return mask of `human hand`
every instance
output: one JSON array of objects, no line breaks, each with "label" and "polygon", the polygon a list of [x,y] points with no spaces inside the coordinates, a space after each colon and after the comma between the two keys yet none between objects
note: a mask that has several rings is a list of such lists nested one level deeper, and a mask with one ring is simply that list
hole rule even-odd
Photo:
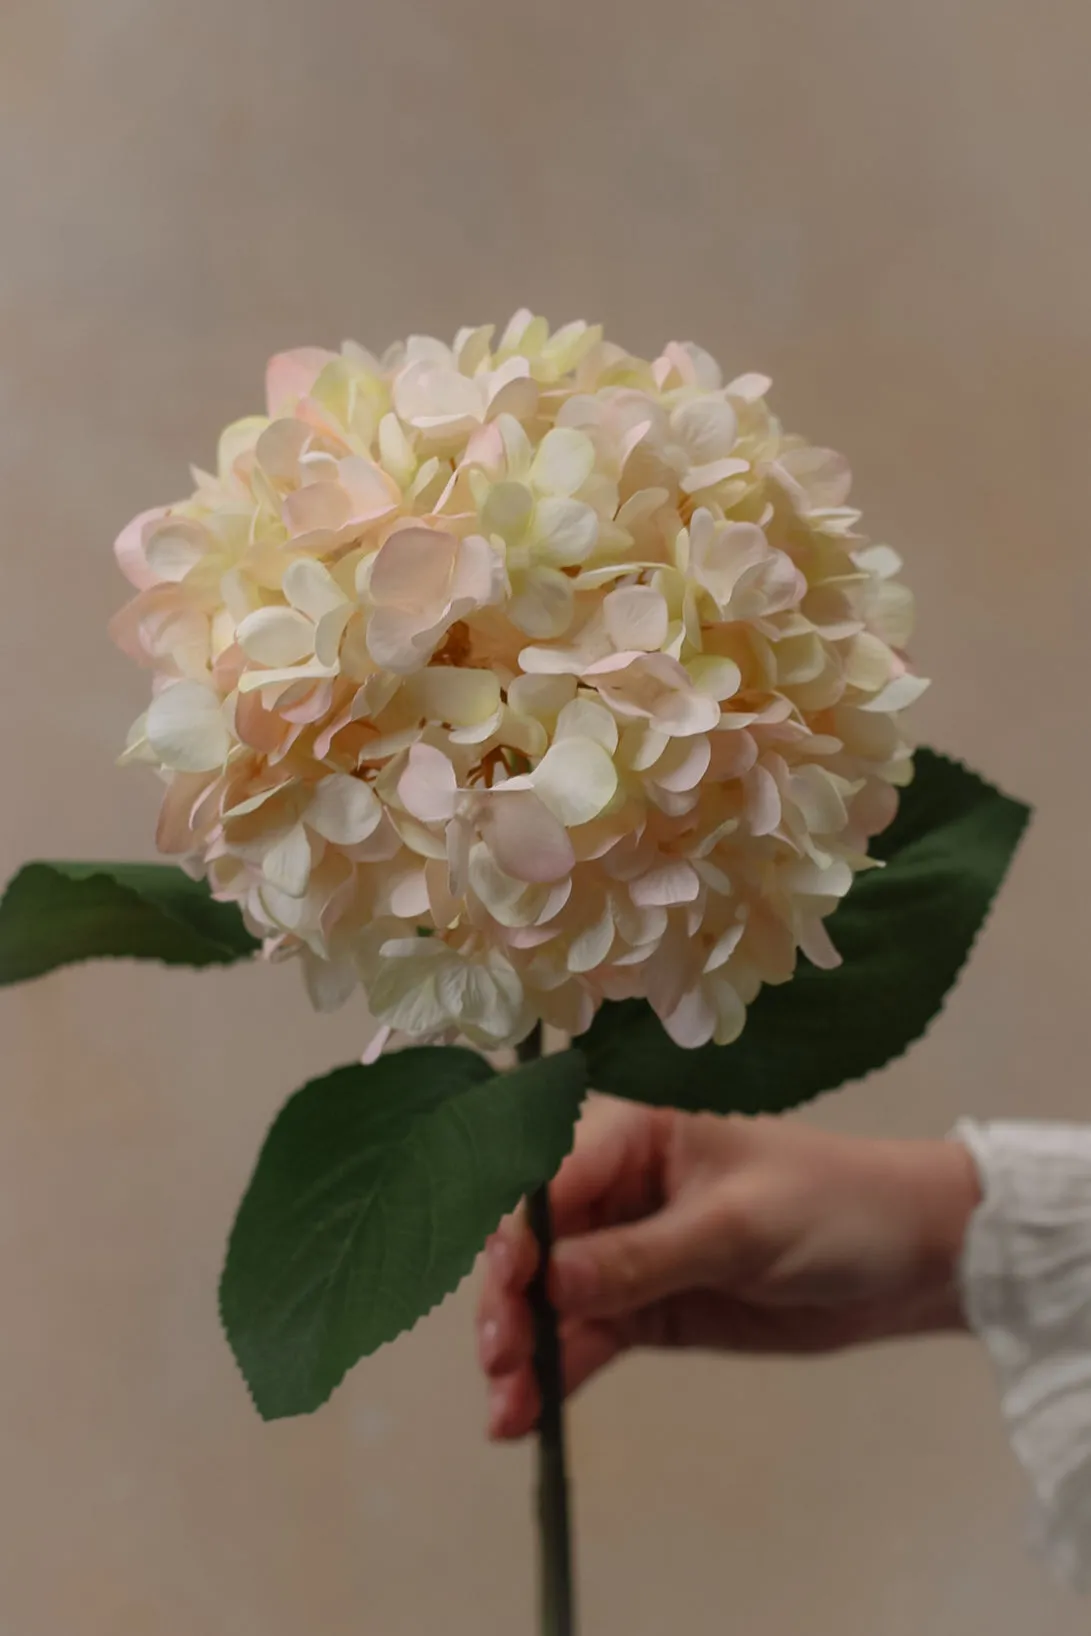
[{"label": "human hand", "polygon": [[[968,1150],[956,1142],[873,1140],[832,1135],[786,1119],[725,1119],[598,1098],[581,1121],[575,1148],[551,1187],[555,1242],[549,1285],[560,1323],[566,1390],[570,1393],[622,1352],[632,1347],[683,1347],[754,1352],[816,1353],[887,1337],[964,1327],[955,1276],[965,1228],[981,1194]],[[538,1259],[534,1240],[521,1214],[507,1220],[489,1242],[478,1316],[478,1352],[489,1381],[489,1431],[495,1439],[517,1438],[532,1430],[539,1409],[532,1367],[532,1320],[525,1293]]]}]

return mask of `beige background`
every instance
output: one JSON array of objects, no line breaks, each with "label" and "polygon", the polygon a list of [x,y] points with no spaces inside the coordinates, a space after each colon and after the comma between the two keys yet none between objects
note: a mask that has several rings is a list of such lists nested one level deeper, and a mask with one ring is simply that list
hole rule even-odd
[{"label": "beige background", "polygon": [[[1091,210],[1087,185],[1089,19],[1076,0],[765,0],[765,4],[468,0],[5,0],[0,20],[0,683],[4,785],[0,870],[34,854],[148,854],[155,787],[111,762],[145,685],[105,643],[104,624],[124,593],[108,545],[131,512],[182,490],[188,459],[209,460],[218,424],[256,405],[265,354],[289,344],[354,336],[377,347],[409,328],[449,330],[528,304],[555,317],[596,316],[639,349],[677,333],[699,339],[731,364],[772,371],[789,421],[853,453],[873,529],[903,546],[924,608],[918,657],[939,682],[920,714],[921,731],[1038,802],[1037,827],[951,1012],[898,1072],[824,1103],[817,1117],[847,1128],[941,1133],[958,1113],[1087,1113],[1088,846],[1088,442],[1091,435]],[[314,1420],[263,1427],[252,1413],[215,1322],[214,1284],[228,1220],[271,1112],[298,1082],[360,1046],[360,1017],[315,1020],[290,969],[204,977],[119,966],[71,971],[2,998],[0,1129],[0,1634],[14,1636],[509,1636],[532,1631],[527,1457],[485,1447],[467,1296],[365,1367]],[[1061,1636],[1086,1629],[1087,1610],[1052,1589],[1021,1551],[1021,1495],[981,1356],[954,1341],[802,1366],[641,1359],[604,1380],[577,1408],[574,1437],[586,1636],[796,1636]]]}]

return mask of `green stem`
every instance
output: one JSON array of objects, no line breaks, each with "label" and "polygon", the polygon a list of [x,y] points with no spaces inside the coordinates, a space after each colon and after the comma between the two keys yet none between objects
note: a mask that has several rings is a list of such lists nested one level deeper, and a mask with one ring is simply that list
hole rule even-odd
[{"label": "green stem", "polygon": [[[534,1327],[534,1366],[541,1402],[538,1430],[538,1521],[539,1525],[541,1636],[574,1636],[575,1630],[564,1417],[562,1364],[556,1312],[548,1295],[548,1270],[553,1237],[548,1185],[536,1190],[527,1199],[528,1218],[539,1247],[538,1266],[528,1292]],[[520,1061],[529,1061],[541,1055],[541,1032],[539,1026],[519,1049]]]}]

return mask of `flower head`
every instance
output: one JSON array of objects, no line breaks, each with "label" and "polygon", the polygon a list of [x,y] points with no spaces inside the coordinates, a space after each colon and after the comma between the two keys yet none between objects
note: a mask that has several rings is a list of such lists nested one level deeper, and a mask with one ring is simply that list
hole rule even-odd
[{"label": "flower head", "polygon": [[517,1043],[539,1019],[579,1033],[604,1000],[643,995],[682,1045],[735,1039],[762,984],[789,980],[800,952],[822,966],[838,959],[823,923],[850,887],[912,766],[899,715],[925,688],[906,663],[913,608],[893,552],[860,536],[843,459],[785,434],[767,405],[768,379],[751,374],[728,381],[699,347],[672,343],[651,362],[629,355],[583,323],[557,330],[522,312],[503,330],[463,329],[451,345],[416,336],[378,360],[356,345],[283,353],[268,366],[266,411],[226,429],[214,474],[199,473],[188,500],[139,515],[119,536],[116,556],[137,594],[114,622],[119,645],[154,671],[152,703],[131,732],[124,758],[153,763],[167,784],[157,841],[240,909],[270,956],[298,955],[316,1005],[336,1005],[361,984],[377,1020],[415,1039],[467,1038],[485,1048]]}]

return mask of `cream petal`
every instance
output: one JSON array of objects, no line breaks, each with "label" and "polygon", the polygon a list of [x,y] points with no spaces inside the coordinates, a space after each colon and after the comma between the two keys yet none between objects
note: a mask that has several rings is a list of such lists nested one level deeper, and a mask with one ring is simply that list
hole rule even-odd
[{"label": "cream petal", "polygon": [[310,620],[297,610],[287,607],[270,606],[260,608],[245,618],[238,628],[237,640],[249,659],[269,667],[286,667],[313,657],[315,630]]},{"label": "cream petal", "polygon": [[321,780],[316,787],[306,815],[306,822],[327,840],[339,845],[350,845],[364,841],[378,826],[382,817],[382,807],[370,786],[360,778],[345,774],[334,774]]},{"label": "cream petal", "polygon": [[405,686],[415,708],[426,721],[448,723],[455,727],[472,727],[490,720],[499,708],[501,695],[499,679],[492,671],[432,665],[415,674]]},{"label": "cream petal", "polygon": [[633,903],[640,908],[669,907],[696,901],[700,892],[700,880],[693,866],[684,859],[666,859],[630,883],[629,890]]},{"label": "cream petal", "polygon": [[564,706],[574,698],[577,684],[574,675],[526,674],[516,676],[507,687],[507,699],[509,706],[515,713],[536,718],[551,726],[555,722]]},{"label": "cream petal", "polygon": [[512,359],[500,367],[491,377],[486,419],[495,419],[504,414],[521,421],[533,415],[538,407],[538,386],[527,374],[528,367],[524,359]]},{"label": "cream petal", "polygon": [[781,452],[777,463],[803,491],[811,508],[842,507],[851,489],[851,471],[846,459],[835,451],[821,448],[804,447]]},{"label": "cream petal", "polygon": [[457,779],[453,765],[443,752],[428,744],[416,744],[409,750],[405,767],[397,781],[398,796],[407,811],[425,823],[448,821],[454,815],[457,796]]},{"label": "cream petal", "polygon": [[299,488],[285,496],[281,508],[284,521],[291,536],[302,536],[318,531],[336,531],[351,521],[352,510],[348,495],[339,484],[327,481],[316,481]]},{"label": "cream petal", "polygon": [[724,458],[729,454],[735,442],[737,430],[736,412],[724,397],[711,395],[694,398],[680,404],[671,414],[671,432],[685,444],[693,464],[703,464]]},{"label": "cream petal", "polygon": [[591,738],[564,738],[556,740],[530,775],[532,787],[552,813],[568,828],[593,820],[607,807],[617,791],[618,774],[610,753]]},{"label": "cream petal", "polygon": [[607,901],[596,919],[583,929],[570,941],[567,956],[568,969],[575,973],[586,973],[606,962],[614,942],[615,934],[615,923],[610,903]]},{"label": "cream petal", "polygon": [[716,701],[722,701],[734,697],[742,686],[742,673],[737,663],[729,658],[715,655],[703,655],[690,660],[686,667],[689,677],[697,691]]},{"label": "cream petal", "polygon": [[273,420],[260,435],[255,446],[255,457],[262,470],[273,483],[283,487],[298,486],[300,479],[300,459],[313,433],[305,423],[293,418]]},{"label": "cream petal", "polygon": [[321,1013],[329,1013],[338,1009],[352,996],[358,985],[358,976],[353,962],[349,958],[327,959],[317,956],[306,947],[303,954],[304,979],[308,995],[315,1010]]},{"label": "cream petal", "polygon": [[408,365],[395,379],[393,390],[394,409],[402,421],[425,431],[467,428],[484,418],[483,392],[477,382],[460,374],[457,370],[422,360]]},{"label": "cream petal", "polygon": [[736,988],[725,976],[708,978],[704,986],[709,994],[716,1017],[716,1025],[713,1037],[715,1044],[722,1046],[731,1045],[742,1033],[746,1023],[746,1008]]},{"label": "cream petal", "polygon": [[168,517],[145,527],[143,538],[145,560],[156,581],[179,582],[203,559],[212,544],[209,534],[198,524],[179,517]]},{"label": "cream petal", "polygon": [[535,536],[538,549],[553,563],[560,566],[573,566],[583,562],[594,548],[598,535],[598,519],[593,509],[585,503],[570,499],[548,497],[539,501],[535,511]]},{"label": "cream petal", "polygon": [[695,1049],[708,1043],[714,1035],[717,1024],[717,1014],[705,991],[704,984],[685,994],[675,1008],[667,1014],[659,1012],[660,1020],[665,1030],[674,1043],[685,1049]]},{"label": "cream petal", "polygon": [[384,878],[383,893],[390,913],[400,919],[413,921],[426,919],[430,908],[426,869],[424,866],[418,866],[399,872],[393,872]]},{"label": "cream petal", "polygon": [[768,393],[773,384],[771,377],[755,372],[741,374],[729,382],[725,389],[726,394],[740,403],[750,403],[758,401]]},{"label": "cream petal", "polygon": [[541,885],[531,885],[508,875],[498,866],[487,844],[479,843],[471,849],[469,861],[469,885],[489,914],[502,925],[509,928],[526,927],[532,925],[544,903],[548,888]]},{"label": "cream petal", "polygon": [[574,737],[593,740],[602,746],[610,756],[618,747],[619,733],[616,721],[610,711],[592,698],[580,696],[565,704],[558,714],[555,732],[556,740]]},{"label": "cream petal", "polygon": [[340,485],[348,497],[352,521],[370,521],[386,515],[398,505],[400,496],[389,476],[371,460],[355,455],[343,458],[339,463],[338,472]]},{"label": "cream petal", "polygon": [[674,736],[686,736],[709,732],[719,724],[720,710],[717,702],[696,691],[679,688],[665,694],[655,709],[653,719],[655,725]]},{"label": "cream petal", "polygon": [[507,480],[496,483],[491,489],[480,514],[481,527],[489,534],[498,534],[507,542],[515,542],[522,536],[534,508],[534,497],[531,491],[524,483]]},{"label": "cream petal", "polygon": [[145,719],[145,729],[148,745],[163,766],[179,772],[204,772],[219,768],[227,758],[232,742],[220,699],[214,691],[196,680],[182,680],[167,686],[153,698]]},{"label": "cream petal", "polygon": [[[253,670],[245,673],[239,678],[238,689],[240,693],[249,693],[259,689],[266,690],[273,688],[282,689],[286,686],[310,679],[319,680],[329,677],[330,669],[316,661],[287,668]],[[267,702],[270,695],[266,692]]]},{"label": "cream petal", "polygon": [[299,399],[306,397],[323,368],[337,356],[333,353],[321,348],[305,347],[278,354],[271,358],[266,368],[266,403],[269,416],[274,417],[292,409]]},{"label": "cream petal", "polygon": [[316,623],[325,615],[333,611],[347,608],[347,599],[328,569],[313,558],[296,558],[285,570],[282,583],[283,593],[292,606]]},{"label": "cream petal", "polygon": [[861,702],[856,708],[866,712],[897,712],[908,708],[920,698],[930,685],[928,680],[907,672],[891,681],[878,695],[869,700]]},{"label": "cream petal", "polygon": [[456,537],[448,532],[411,525],[397,529],[389,535],[372,562],[368,583],[369,594],[380,605],[391,604],[400,608],[421,610],[421,625],[430,622],[424,618],[423,610],[443,605],[447,601],[458,545]]},{"label": "cream petal", "polygon": [[653,775],[655,783],[663,789],[677,793],[694,790],[707,773],[711,760],[711,745],[707,736],[698,735],[693,737],[671,740],[662,757],[654,764]]},{"label": "cream petal", "polygon": [[531,570],[524,576],[522,585],[510,601],[508,611],[513,623],[526,634],[542,641],[561,636],[571,624],[574,595],[571,582],[560,570],[540,567]]},{"label": "cream petal", "polygon": [[316,660],[332,672],[336,670],[342,638],[353,615],[353,608],[345,602],[341,607],[332,609],[321,617],[315,629],[314,645]]},{"label": "cream petal", "polygon": [[307,890],[312,864],[312,850],[304,826],[297,823],[267,850],[262,861],[262,874],[267,883],[276,890],[296,899],[301,898]]},{"label": "cream petal", "polygon": [[503,871],[519,880],[548,883],[561,880],[571,872],[575,859],[571,841],[563,826],[533,790],[527,789],[510,790],[500,787],[483,798],[477,820],[479,831]]},{"label": "cream petal", "polygon": [[418,463],[411,444],[397,416],[393,412],[385,414],[380,421],[378,431],[379,453],[383,468],[403,489],[412,481]]},{"label": "cream petal", "polygon": [[703,969],[706,974],[717,970],[729,960],[734,953],[745,931],[745,922],[739,919],[721,933],[707,957]]},{"label": "cream petal", "polygon": [[660,592],[648,586],[629,586],[611,592],[604,598],[603,611],[607,632],[616,649],[652,651],[660,649],[666,640],[668,628],[668,608]]},{"label": "cream petal", "polygon": [[780,823],[782,813],[780,792],[775,779],[765,766],[758,764],[743,778],[747,814],[752,835],[759,836],[773,833]]},{"label": "cream petal", "polygon": [[595,465],[595,450],[590,438],[584,433],[571,427],[553,427],[542,440],[530,468],[530,480],[537,491],[544,495],[570,496],[576,493],[591,474]]},{"label": "cream petal", "polygon": [[832,970],[841,965],[842,960],[826,928],[820,920],[806,920],[801,928],[798,939],[800,948],[813,965],[824,970]]},{"label": "cream petal", "polygon": [[118,535],[114,545],[115,557],[123,573],[130,583],[139,590],[148,590],[159,583],[159,576],[149,568],[145,553],[145,535],[147,530],[169,515],[169,508],[157,507],[145,511],[134,517]]},{"label": "cream petal", "polygon": [[468,611],[472,608],[485,606],[497,599],[504,589],[503,565],[499,554],[490,542],[481,535],[474,534],[462,539],[458,545],[449,594],[452,605]]}]

